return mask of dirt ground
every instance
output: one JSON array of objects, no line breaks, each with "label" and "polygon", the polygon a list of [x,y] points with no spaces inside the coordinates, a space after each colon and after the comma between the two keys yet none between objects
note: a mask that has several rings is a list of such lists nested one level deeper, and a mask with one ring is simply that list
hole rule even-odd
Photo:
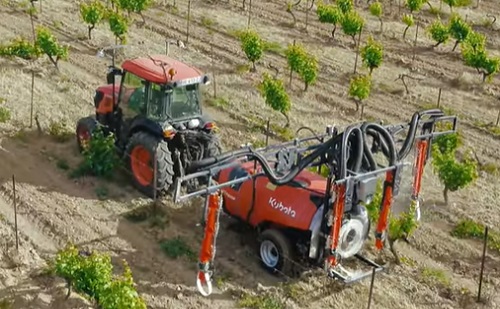
[{"label": "dirt ground", "polygon": [[[242,234],[229,228],[221,229],[217,250],[218,287],[212,296],[203,299],[195,289],[196,265],[190,258],[171,259],[162,252],[159,241],[181,235],[196,254],[202,237],[200,200],[180,207],[165,200],[165,213],[154,226],[149,222],[135,223],[124,218],[123,214],[149,203],[125,181],[109,183],[89,177],[72,181],[61,166],[75,167],[80,159],[74,139],[60,143],[47,134],[30,129],[30,64],[23,60],[0,60],[0,102],[13,113],[9,121],[1,124],[0,173],[0,235],[1,239],[0,298],[14,301],[12,308],[89,308],[90,304],[76,294],[64,301],[65,290],[62,281],[43,275],[46,260],[69,241],[80,245],[111,252],[116,260],[125,258],[130,264],[139,289],[151,308],[236,308],[243,292],[268,293],[285,299],[288,308],[357,308],[367,306],[369,280],[347,287],[330,282],[320,274],[282,285],[284,279],[269,275],[260,268],[255,250]],[[186,62],[191,63],[216,76],[219,104],[206,106],[205,110],[218,122],[226,149],[234,148],[245,142],[264,138],[251,122],[271,116],[275,125],[283,125],[284,120],[266,107],[256,88],[260,75],[270,63],[280,68],[282,77],[286,78],[286,60],[279,51],[294,40],[304,43],[319,57],[321,72],[317,83],[303,94],[301,81],[294,80],[291,90],[293,106],[290,116],[293,129],[307,125],[321,132],[327,124],[343,125],[358,121],[353,102],[347,98],[348,81],[354,67],[355,55],[352,39],[338,31],[334,41],[329,36],[331,29],[317,21],[314,11],[310,13],[307,34],[303,29],[306,16],[304,3],[295,12],[298,23],[293,27],[284,1],[253,1],[251,25],[277,50],[267,53],[258,66],[258,73],[242,72],[246,62],[234,33],[246,27],[248,11],[242,11],[242,2],[231,0],[214,4],[193,0],[189,41],[186,41],[187,0],[176,0],[177,9],[167,8],[161,1],[145,13],[147,24],[143,27],[131,25],[127,47],[123,51],[126,57],[165,52],[165,40],[186,42],[186,50],[171,43],[170,55]],[[404,262],[401,266],[392,265],[376,279],[372,308],[500,308],[500,256],[494,252],[488,252],[482,304],[475,304],[482,243],[456,239],[449,232],[458,220],[464,216],[497,228],[500,221],[498,177],[483,173],[475,185],[450,195],[450,204],[443,206],[442,187],[429,168],[426,173],[423,191],[425,201],[423,222],[409,244],[397,244]],[[483,163],[500,164],[500,138],[481,128],[482,124],[493,123],[496,118],[500,85],[498,78],[488,85],[481,84],[479,75],[462,65],[458,51],[451,53],[452,43],[433,49],[421,28],[416,47],[412,47],[416,28],[408,30],[406,41],[402,39],[403,27],[397,5],[385,13],[383,33],[378,32],[379,24],[363,4],[360,10],[368,22],[362,39],[371,34],[385,45],[385,58],[382,67],[374,72],[374,88],[365,112],[367,119],[381,119],[387,122],[407,122],[413,113],[424,105],[436,102],[438,89],[442,88],[442,105],[457,113],[466,144],[474,149]],[[34,111],[44,132],[51,121],[65,122],[72,131],[78,118],[93,114],[92,99],[96,87],[104,82],[108,61],[96,57],[97,50],[115,43],[106,24],[98,26],[91,41],[86,40],[86,26],[79,21],[78,2],[53,0],[43,2],[43,9],[35,22],[49,27],[61,41],[71,46],[69,60],[60,64],[60,72],[56,72],[47,60],[37,62]],[[0,37],[3,42],[20,35],[31,37],[30,17],[23,12],[21,2],[0,0]],[[456,10],[475,24],[477,30],[487,34],[489,51],[499,55],[500,26],[482,27],[487,14],[500,15],[500,8],[495,0],[482,0],[478,9],[469,8]],[[19,240],[19,252],[15,247],[12,175],[16,176]],[[395,81],[400,74],[408,74],[418,79],[408,81],[410,93],[406,93],[400,81]],[[434,19],[427,5],[420,15],[421,23],[427,24]],[[449,9],[443,5],[442,19],[448,19]],[[439,7],[438,1],[430,1],[434,7]],[[211,96],[212,88],[207,88],[207,97]]]}]

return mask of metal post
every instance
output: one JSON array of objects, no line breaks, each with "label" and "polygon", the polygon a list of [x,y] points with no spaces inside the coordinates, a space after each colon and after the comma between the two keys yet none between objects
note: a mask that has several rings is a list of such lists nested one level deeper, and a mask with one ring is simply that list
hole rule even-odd
[{"label": "metal post", "polygon": [[481,265],[478,290],[477,302],[480,302],[481,300],[482,285],[484,270],[486,253],[488,240],[488,228],[487,226],[485,227],[484,238],[483,249]]},{"label": "metal post", "polygon": [[15,177],[16,176],[12,175],[13,194],[14,213],[15,232],[16,246],[16,250],[20,249],[19,248],[18,228],[17,213],[17,207],[16,194]]},{"label": "metal post", "polygon": [[372,273],[370,287],[369,293],[369,297],[368,302],[367,309],[370,309],[371,305],[371,304],[373,293],[374,282],[376,273],[376,268],[374,267],[373,266]]},{"label": "metal post", "polygon": [[440,104],[442,91],[442,88],[439,88],[438,98],[437,103],[437,108],[440,108]]},{"label": "metal post", "polygon": [[266,148],[268,146],[270,126],[270,119],[267,120],[266,128],[265,143]]},{"label": "metal post", "polygon": [[31,74],[32,72],[31,89],[31,97],[30,114],[30,128],[32,128],[33,123],[33,119],[34,101],[34,89],[35,77],[35,73],[33,69],[32,70]]}]

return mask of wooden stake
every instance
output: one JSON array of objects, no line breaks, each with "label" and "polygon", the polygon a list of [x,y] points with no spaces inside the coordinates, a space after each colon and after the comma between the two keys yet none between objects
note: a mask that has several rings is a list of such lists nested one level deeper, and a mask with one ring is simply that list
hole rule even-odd
[{"label": "wooden stake", "polygon": [[249,0],[249,9],[248,13],[247,28],[248,29],[250,28],[251,20],[251,16],[252,4],[252,0]]},{"label": "wooden stake", "polygon": [[32,128],[33,122],[34,101],[34,89],[35,77],[35,73],[33,69],[31,71],[32,75],[31,82],[31,95],[30,112],[30,126],[28,127]]},{"label": "wooden stake", "polygon": [[186,45],[189,41],[190,25],[190,21],[191,5],[191,0],[188,0],[188,6],[187,19],[187,23],[186,40]]},{"label": "wooden stake", "polygon": [[440,104],[442,91],[442,88],[439,88],[438,98],[437,103],[437,108],[440,108]]},{"label": "wooden stake", "polygon": [[12,175],[13,194],[14,213],[15,234],[16,244],[16,250],[20,249],[19,248],[18,228],[17,211],[17,203],[15,179],[15,177],[16,176]]},{"label": "wooden stake", "polygon": [[487,248],[488,236],[488,232],[489,230],[487,226],[485,228],[484,235],[484,239],[482,256],[480,273],[478,290],[477,301],[478,302],[482,301],[481,300],[482,285],[483,279],[484,270],[486,253]]}]

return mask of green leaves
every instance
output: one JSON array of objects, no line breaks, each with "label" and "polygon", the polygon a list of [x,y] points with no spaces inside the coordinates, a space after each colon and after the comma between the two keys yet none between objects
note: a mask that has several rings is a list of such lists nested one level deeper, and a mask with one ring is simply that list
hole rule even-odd
[{"label": "green leaves", "polygon": [[436,43],[435,47],[439,46],[441,44],[445,43],[449,40],[450,36],[450,33],[448,27],[442,23],[440,19],[436,19],[427,29],[427,31],[430,36]]},{"label": "green leaves", "polygon": [[427,1],[423,0],[406,0],[406,6],[409,10],[411,13],[420,11],[422,7]]},{"label": "green leaves", "polygon": [[486,37],[482,34],[471,31],[465,40],[461,45],[461,49],[462,55],[465,65],[476,69],[483,77],[483,82],[487,80],[491,81],[492,77],[499,71],[500,67],[500,57],[490,57],[486,49]]},{"label": "green leaves", "polygon": [[83,150],[84,161],[81,168],[85,171],[99,177],[110,177],[118,165],[120,161],[115,148],[115,140],[113,134],[105,135],[101,128],[98,127],[92,134],[92,137],[87,145],[86,144]]},{"label": "green leaves", "polygon": [[289,44],[285,52],[285,55],[287,58],[288,65],[291,71],[298,73],[302,80],[304,81],[305,85],[304,91],[307,91],[309,85],[313,84],[317,78],[319,69],[318,64],[318,59],[314,55],[307,53],[303,45],[299,44]]},{"label": "green leaves", "polygon": [[125,44],[126,40],[126,35],[128,31],[128,22],[127,18],[120,13],[116,12],[110,12],[108,18],[110,29],[114,35],[117,40],[118,38],[121,42],[121,44]]},{"label": "green leaves", "polygon": [[354,7],[353,2],[352,0],[337,0],[336,2],[338,7],[343,14],[346,14],[352,11]]},{"label": "green leaves", "polygon": [[95,27],[99,23],[103,20],[106,14],[105,8],[100,1],[95,0],[89,3],[80,3],[80,14],[82,19],[88,26],[88,35],[89,41],[91,38],[91,32]]},{"label": "green leaves", "polygon": [[439,136],[434,139],[432,145],[432,163],[433,169],[445,187],[443,194],[446,204],[448,201],[447,191],[454,192],[467,186],[476,180],[478,176],[477,169],[477,163],[471,159],[470,155],[466,153],[461,161],[457,159],[457,152],[461,144],[461,138],[458,133]]},{"label": "green leaves", "polygon": [[291,101],[286,91],[282,80],[271,77],[268,73],[264,73],[262,82],[259,84],[258,88],[261,94],[265,98],[265,103],[269,106],[274,110],[279,112],[287,118],[287,122],[286,127],[290,126],[289,125],[289,120],[287,114],[291,108]]},{"label": "green leaves", "polygon": [[382,5],[380,2],[376,1],[377,2],[373,2],[369,7],[370,14],[378,18],[380,18],[382,15]]},{"label": "green leaves", "polygon": [[383,58],[383,48],[382,44],[374,40],[372,36],[370,36],[367,43],[361,50],[361,55],[363,63],[369,70],[371,76],[373,69],[377,68],[381,65]]},{"label": "green leaves", "polygon": [[347,13],[346,13],[343,18],[341,22],[341,26],[344,33],[354,38],[355,38],[355,36],[361,32],[364,25],[364,19],[355,11],[351,11]]},{"label": "green leaves", "polygon": [[366,99],[369,97],[371,90],[371,76],[369,75],[360,75],[353,77],[350,81],[349,92],[349,96],[352,97],[357,100],[361,101]]},{"label": "green leaves", "polygon": [[42,53],[47,55],[56,68],[58,67],[58,61],[62,59],[62,60],[66,60],[68,56],[68,46],[63,46],[58,43],[58,40],[54,36],[49,29],[41,26],[36,29],[36,38],[35,45],[40,51]]},{"label": "green leaves", "polygon": [[146,305],[135,289],[131,271],[126,261],[123,261],[124,267],[124,272],[122,276],[113,279],[113,266],[111,262],[111,258],[108,254],[96,252],[86,255],[82,253],[72,244],[68,244],[64,249],[59,251],[56,256],[54,266],[55,274],[65,279],[74,287],[77,292],[85,294],[97,302],[100,308],[105,309],[146,309]]},{"label": "green leaves", "polygon": [[470,32],[472,32],[471,26],[466,22],[457,14],[452,14],[451,18],[450,18],[448,26],[449,32],[452,38],[454,38],[456,41],[453,51],[455,50],[458,44],[466,40],[466,39]]},{"label": "green leaves", "polygon": [[252,30],[247,30],[239,36],[241,44],[241,47],[245,54],[247,58],[252,64],[252,71],[256,72],[256,67],[255,63],[260,60],[263,55],[264,47],[264,42],[256,32]]},{"label": "green leaves", "polygon": [[361,113],[360,118],[362,118],[364,113],[364,106],[363,101],[367,99],[371,92],[371,87],[372,83],[371,79],[371,75],[358,75],[351,78],[348,93],[351,98],[353,98],[356,104],[356,111],[358,111],[361,105]]},{"label": "green leaves", "polygon": [[5,45],[0,45],[0,57],[16,57],[21,58],[27,60],[32,60],[38,58],[40,55],[40,50],[32,43],[25,39],[21,37],[15,39],[9,43]]},{"label": "green leaves", "polygon": [[330,4],[326,4],[326,5],[321,2],[319,2],[317,6],[317,10],[316,11],[318,18],[321,23],[327,23],[333,25],[334,27],[332,31],[332,36],[334,39],[337,25],[342,21],[343,15],[342,11],[340,10],[338,6]]}]

